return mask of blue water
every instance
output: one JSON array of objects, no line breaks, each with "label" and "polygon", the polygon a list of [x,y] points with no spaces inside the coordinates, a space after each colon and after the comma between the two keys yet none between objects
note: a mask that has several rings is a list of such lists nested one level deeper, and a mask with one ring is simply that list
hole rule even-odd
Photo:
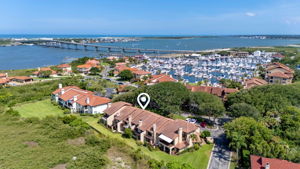
[{"label": "blue water", "polygon": [[[245,39],[237,37],[228,37],[224,36],[222,37],[191,38],[183,39],[143,39],[139,41],[130,42],[110,43],[105,45],[129,47],[151,49],[162,49],[185,50],[201,50],[221,48],[241,47],[264,46],[283,46],[293,44],[300,44],[300,39]],[[77,58],[86,56],[95,57],[100,55],[95,51],[73,50],[53,48],[47,48],[36,46],[14,46],[12,47],[0,47],[0,58],[1,62],[0,66],[0,70],[15,69],[34,68],[42,66],[53,65],[59,64],[65,62],[69,58]],[[0,35],[0,38],[39,38],[43,37],[64,38],[79,37],[83,38],[96,37],[103,37],[103,35],[34,35]]]}]

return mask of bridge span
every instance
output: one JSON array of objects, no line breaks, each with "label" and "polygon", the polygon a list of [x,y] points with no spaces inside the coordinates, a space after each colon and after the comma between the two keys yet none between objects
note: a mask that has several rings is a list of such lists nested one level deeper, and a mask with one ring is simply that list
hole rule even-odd
[{"label": "bridge span", "polygon": [[201,51],[189,50],[169,50],[153,49],[133,48],[115,46],[97,45],[93,44],[89,44],[70,42],[66,41],[54,40],[27,40],[25,41],[20,42],[23,43],[29,43],[41,46],[47,47],[62,48],[66,49],[85,50],[93,50],[101,52],[111,52],[130,53],[144,53],[163,54],[170,54],[174,53],[179,54],[188,54],[197,53]]}]

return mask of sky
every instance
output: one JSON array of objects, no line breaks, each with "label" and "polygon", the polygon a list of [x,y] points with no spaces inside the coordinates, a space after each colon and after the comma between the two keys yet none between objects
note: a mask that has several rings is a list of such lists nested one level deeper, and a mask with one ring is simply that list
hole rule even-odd
[{"label": "sky", "polygon": [[249,35],[258,34],[300,34],[300,0],[0,0],[0,34],[92,34],[115,35],[238,35],[245,34]]}]

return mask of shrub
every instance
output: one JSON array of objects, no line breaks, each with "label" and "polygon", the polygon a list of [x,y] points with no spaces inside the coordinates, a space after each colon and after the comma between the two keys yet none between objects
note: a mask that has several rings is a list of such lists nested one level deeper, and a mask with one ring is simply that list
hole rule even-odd
[{"label": "shrub", "polygon": [[5,114],[8,114],[14,116],[20,116],[19,112],[11,108],[5,112],[7,113]]},{"label": "shrub", "polygon": [[63,115],[62,120],[64,124],[69,124],[75,120],[77,119],[77,117],[73,115],[66,115],[68,116],[64,116]]},{"label": "shrub", "polygon": [[143,157],[141,151],[141,150],[139,147],[136,151],[131,154],[133,159],[135,160],[133,161],[137,161],[142,159]]},{"label": "shrub", "polygon": [[200,149],[200,148],[199,144],[194,144],[194,148],[196,151]]},{"label": "shrub", "polygon": [[208,131],[206,130],[202,132],[200,136],[202,138],[210,137],[211,135],[212,134]]},{"label": "shrub", "polygon": [[85,152],[78,154],[77,159],[72,161],[69,163],[68,164],[68,168],[71,169],[96,169],[103,168],[106,164],[108,160],[104,157],[103,156],[103,152],[96,151],[94,150],[90,150],[92,151]]},{"label": "shrub", "polygon": [[30,123],[38,123],[40,121],[39,118],[35,117],[28,117],[30,118],[26,118],[25,121],[25,122]]},{"label": "shrub", "polygon": [[100,138],[98,138],[98,137],[94,135],[91,135],[86,138],[86,143],[89,145],[95,146],[100,144],[101,142]]},{"label": "shrub", "polygon": [[69,125],[73,127],[78,127],[84,129],[88,129],[91,127],[89,125],[80,118],[76,118],[78,119],[73,120]]},{"label": "shrub", "polygon": [[71,114],[71,110],[67,109],[65,109],[63,113],[66,114]]},{"label": "shrub", "polygon": [[142,142],[138,140],[137,142],[136,140],[136,144],[139,146],[142,146],[144,144]]},{"label": "shrub", "polygon": [[146,142],[145,141],[144,146],[145,146],[151,151],[155,150],[155,148],[150,144]]},{"label": "shrub", "polygon": [[122,136],[126,138],[132,138],[133,137],[133,133],[131,129],[130,128],[126,128],[124,131],[123,135]]}]

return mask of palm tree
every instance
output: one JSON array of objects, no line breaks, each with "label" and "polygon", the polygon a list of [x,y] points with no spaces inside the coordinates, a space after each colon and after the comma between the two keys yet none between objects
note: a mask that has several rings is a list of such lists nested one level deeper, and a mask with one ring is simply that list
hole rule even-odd
[{"label": "palm tree", "polygon": [[229,145],[231,148],[235,148],[236,149],[237,157],[237,161],[239,161],[239,153],[242,148],[247,146],[245,142],[245,137],[240,135],[239,133],[235,132],[233,132],[231,137],[231,141]]},{"label": "palm tree", "polygon": [[197,139],[195,138],[197,138],[195,134],[191,134],[190,137],[192,140],[193,141]]}]

